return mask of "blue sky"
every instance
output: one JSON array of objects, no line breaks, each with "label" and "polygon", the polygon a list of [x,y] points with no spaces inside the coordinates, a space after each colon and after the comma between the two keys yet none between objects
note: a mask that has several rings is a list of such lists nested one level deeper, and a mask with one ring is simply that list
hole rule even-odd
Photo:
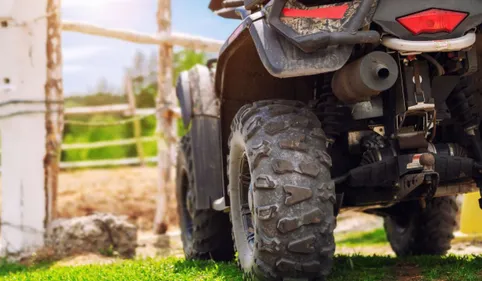
[{"label": "blue sky", "polygon": [[[106,78],[110,87],[117,88],[121,84],[124,69],[132,63],[133,56],[137,50],[144,51],[147,55],[157,48],[149,45],[141,45],[110,39],[68,32],[63,32],[64,79],[64,85],[65,95],[82,94],[95,87],[101,78]],[[156,0],[63,0],[62,15],[63,19],[88,22],[106,27],[127,29],[150,33],[155,33],[157,28],[156,23]],[[240,22],[236,20],[224,19],[215,15],[207,8],[209,0],[172,0],[173,24],[173,31],[212,38],[222,40],[226,39]]]}]

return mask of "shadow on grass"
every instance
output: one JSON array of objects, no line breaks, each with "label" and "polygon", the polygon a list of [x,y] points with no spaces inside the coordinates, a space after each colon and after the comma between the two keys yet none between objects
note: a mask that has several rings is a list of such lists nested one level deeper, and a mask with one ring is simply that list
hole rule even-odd
[{"label": "shadow on grass", "polygon": [[377,229],[370,232],[352,233],[340,236],[336,241],[337,245],[346,246],[369,245],[384,244],[388,243],[384,229]]},{"label": "shadow on grass", "polygon": [[194,272],[216,272],[216,276],[223,276],[224,280],[241,281],[243,280],[241,272],[237,266],[234,262],[229,263],[209,261],[195,261],[179,260],[174,263],[174,272],[177,274],[188,274]]},{"label": "shadow on grass", "polygon": [[2,259],[4,260],[0,260],[0,277],[18,273],[22,273],[39,271],[48,270],[53,264],[53,262],[43,262],[37,263],[33,265],[29,265],[29,266],[17,263],[13,263],[6,261],[8,260]]},{"label": "shadow on grass", "polygon": [[353,256],[338,256],[335,258],[335,262],[332,274],[328,277],[327,281],[337,281],[358,280],[362,281],[389,280],[397,280],[389,277],[392,277],[391,268],[396,265],[397,259],[395,258],[379,256],[361,256],[355,255]]},{"label": "shadow on grass", "polygon": [[[482,257],[472,256],[447,256],[443,257],[427,256],[404,258],[400,258],[384,256],[365,256],[356,255],[352,256],[336,256],[333,272],[325,281],[376,281],[399,280],[448,281],[471,281],[482,280]],[[206,272],[216,272],[213,274],[221,279],[218,280],[228,280],[239,281],[243,280],[241,272],[234,263],[216,263],[211,261],[201,262],[195,261],[176,260],[174,263],[174,272],[179,275],[194,276],[201,276]]]},{"label": "shadow on grass", "polygon": [[[432,256],[426,256],[403,258],[376,256],[336,256],[334,270],[326,281],[334,281],[359,280],[363,281],[408,280],[412,279],[399,279],[399,277],[412,278],[414,280],[435,281],[469,281],[482,280],[482,257],[478,256],[446,256],[442,257]],[[417,268],[413,271],[406,270],[408,268]],[[401,276],[400,269],[405,270]],[[414,273],[414,277],[409,275]]]}]

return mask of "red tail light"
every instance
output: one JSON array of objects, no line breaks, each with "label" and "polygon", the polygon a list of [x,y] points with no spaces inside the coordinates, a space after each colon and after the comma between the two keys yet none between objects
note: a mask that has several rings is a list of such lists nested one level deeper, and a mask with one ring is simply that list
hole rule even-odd
[{"label": "red tail light", "polygon": [[397,19],[403,26],[415,35],[423,33],[451,32],[467,17],[467,13],[450,11],[448,10],[435,9],[432,9],[421,12],[402,17]]},{"label": "red tail light", "polygon": [[306,10],[285,8],[283,10],[283,16],[288,17],[308,18],[331,19],[342,19],[349,6],[346,4],[339,6],[332,6]]}]

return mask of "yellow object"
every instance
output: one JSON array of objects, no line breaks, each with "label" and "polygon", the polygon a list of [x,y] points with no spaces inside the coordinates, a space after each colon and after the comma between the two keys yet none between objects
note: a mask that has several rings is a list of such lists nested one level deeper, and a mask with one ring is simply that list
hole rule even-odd
[{"label": "yellow object", "polygon": [[460,220],[460,231],[465,234],[482,234],[482,211],[479,207],[478,199],[481,198],[479,192],[475,192],[473,193],[464,194]]}]

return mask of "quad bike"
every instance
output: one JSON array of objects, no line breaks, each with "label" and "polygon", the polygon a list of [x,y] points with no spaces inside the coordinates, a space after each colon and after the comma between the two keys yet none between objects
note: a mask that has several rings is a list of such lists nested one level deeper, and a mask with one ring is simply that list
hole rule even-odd
[{"label": "quad bike", "polygon": [[480,136],[482,72],[477,69],[482,53],[482,37],[478,35],[478,28],[482,23],[482,1],[464,0],[357,0],[349,1],[327,0],[211,0],[210,8],[223,17],[242,19],[241,24],[226,41],[217,59],[181,74],[177,86],[177,93],[182,110],[183,123],[190,128],[182,142],[177,165],[177,191],[185,255],[191,259],[232,260],[237,252],[237,259],[247,278],[258,280],[319,280],[328,275],[332,267],[335,245],[333,233],[340,211],[353,209],[383,216],[388,239],[397,255],[443,255],[449,250],[457,214],[456,195],[476,191],[482,186],[482,144]]}]

